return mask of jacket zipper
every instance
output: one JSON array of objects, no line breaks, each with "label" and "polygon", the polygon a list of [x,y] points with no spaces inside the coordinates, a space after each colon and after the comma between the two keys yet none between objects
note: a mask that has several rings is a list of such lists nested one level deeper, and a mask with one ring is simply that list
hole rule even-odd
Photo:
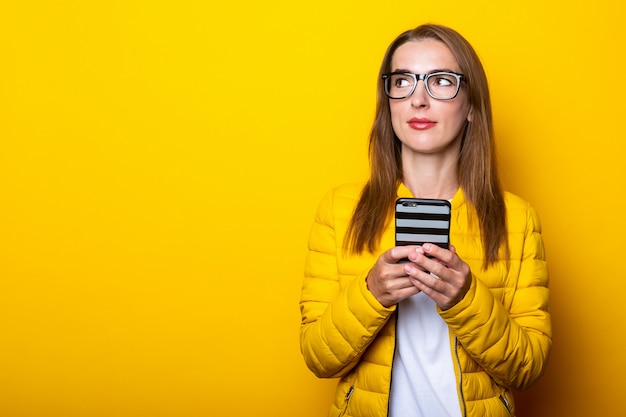
[{"label": "jacket zipper", "polygon": [[462,414],[465,417],[467,417],[467,413],[465,401],[463,391],[462,384],[463,376],[459,357],[458,352],[458,340],[456,335],[454,335],[454,349],[457,368],[458,369],[459,379],[458,383],[459,387],[459,394],[461,402]]},{"label": "jacket zipper", "polygon": [[512,415],[509,403],[504,395],[500,395],[499,397],[509,414],[510,415]]},{"label": "jacket zipper", "polygon": [[352,385],[349,389],[345,396],[344,401],[344,407],[338,417],[341,417],[346,413],[350,399],[354,391],[354,385]]},{"label": "jacket zipper", "polygon": [[392,366],[390,372],[390,381],[388,394],[387,399],[387,417],[390,415],[390,404],[391,386],[393,382],[393,359],[395,359],[395,355],[397,347],[397,333],[398,319],[400,306],[399,302],[396,306],[395,320],[394,327],[394,346],[392,360]]}]

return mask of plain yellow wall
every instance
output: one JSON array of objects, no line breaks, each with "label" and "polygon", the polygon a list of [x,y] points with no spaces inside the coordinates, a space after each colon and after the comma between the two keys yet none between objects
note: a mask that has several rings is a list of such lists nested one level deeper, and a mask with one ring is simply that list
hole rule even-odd
[{"label": "plain yellow wall", "polygon": [[623,405],[625,324],[624,222],[624,81],[625,9],[621,0],[495,2],[491,0],[434,2],[322,1],[310,2],[237,0],[217,3],[197,0],[145,1],[23,1],[0,4],[0,415],[5,417],[144,416],[325,416],[335,382],[316,379],[305,367],[299,353],[299,292],[308,232],[317,203],[330,186],[362,179],[367,174],[366,143],[373,112],[376,75],[385,47],[401,31],[429,21],[450,25],[462,32],[479,51],[490,77],[499,150],[505,187],[532,202],[541,214],[550,265],[554,329],[554,352],[545,377],[535,387],[519,395],[520,416],[626,416]]}]

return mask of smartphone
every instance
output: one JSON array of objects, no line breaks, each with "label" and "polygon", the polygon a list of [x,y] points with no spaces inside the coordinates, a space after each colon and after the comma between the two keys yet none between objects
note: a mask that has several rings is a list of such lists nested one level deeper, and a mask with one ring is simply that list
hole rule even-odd
[{"label": "smartphone", "polygon": [[[395,212],[396,246],[416,245],[420,246],[425,243],[431,243],[447,249],[449,245],[451,206],[450,202],[446,200],[435,199],[401,198],[396,201]],[[408,262],[408,259],[404,259],[399,262]]]}]

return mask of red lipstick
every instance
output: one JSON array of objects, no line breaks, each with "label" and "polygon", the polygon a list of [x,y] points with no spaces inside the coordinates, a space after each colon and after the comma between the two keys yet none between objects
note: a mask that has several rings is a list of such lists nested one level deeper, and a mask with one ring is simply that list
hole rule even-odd
[{"label": "red lipstick", "polygon": [[408,121],[409,126],[413,129],[418,130],[426,130],[431,128],[435,126],[436,122],[429,120],[431,119],[425,118],[420,118],[414,117]]}]

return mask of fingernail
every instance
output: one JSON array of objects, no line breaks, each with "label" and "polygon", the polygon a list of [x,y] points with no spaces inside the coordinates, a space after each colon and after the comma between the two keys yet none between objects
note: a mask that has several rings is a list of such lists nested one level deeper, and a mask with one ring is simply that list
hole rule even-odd
[{"label": "fingernail", "polygon": [[424,250],[429,251],[432,247],[433,246],[429,243],[425,243],[423,246]]}]

